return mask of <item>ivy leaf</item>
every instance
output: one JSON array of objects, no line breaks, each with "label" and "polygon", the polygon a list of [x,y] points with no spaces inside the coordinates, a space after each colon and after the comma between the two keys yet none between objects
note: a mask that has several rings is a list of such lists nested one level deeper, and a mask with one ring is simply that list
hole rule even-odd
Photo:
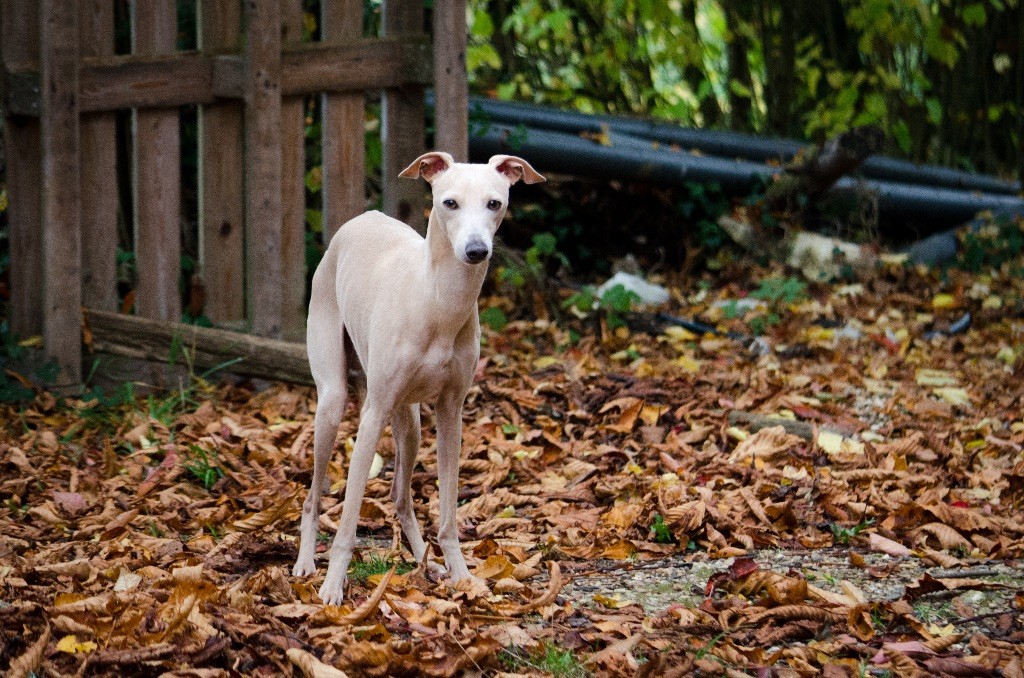
[{"label": "ivy leaf", "polygon": [[966,6],[962,12],[961,18],[967,26],[971,26],[980,27],[985,25],[987,21],[987,16],[984,4],[980,2],[976,2]]},{"label": "ivy leaf", "polygon": [[909,153],[912,145],[909,129],[905,121],[901,119],[893,125],[892,132],[898,146],[903,153]]},{"label": "ivy leaf", "polygon": [[470,29],[471,34],[475,37],[485,38],[489,38],[493,35],[494,29],[494,24],[488,12],[482,9],[478,9],[474,14],[472,23]]},{"label": "ivy leaf", "polygon": [[471,45],[467,47],[466,54],[467,68],[471,71],[477,70],[482,66],[487,66],[496,69],[501,68],[501,59],[494,47],[489,44],[484,44],[480,45]]}]

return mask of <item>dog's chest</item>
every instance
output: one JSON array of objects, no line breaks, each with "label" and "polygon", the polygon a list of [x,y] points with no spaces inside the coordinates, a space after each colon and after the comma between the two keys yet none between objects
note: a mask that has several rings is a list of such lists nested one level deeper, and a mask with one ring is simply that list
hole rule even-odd
[{"label": "dog's chest", "polygon": [[436,343],[429,346],[419,354],[416,360],[417,364],[409,383],[407,399],[411,402],[419,402],[436,397],[444,385],[452,379],[452,371],[458,363],[454,346]]}]

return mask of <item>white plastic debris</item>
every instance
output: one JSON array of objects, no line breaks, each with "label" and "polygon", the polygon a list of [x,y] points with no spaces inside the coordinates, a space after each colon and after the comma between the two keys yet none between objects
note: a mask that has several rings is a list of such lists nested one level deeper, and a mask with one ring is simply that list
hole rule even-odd
[{"label": "white plastic debris", "polygon": [[619,271],[600,286],[597,290],[597,297],[602,297],[606,291],[620,284],[626,291],[635,293],[640,299],[642,303],[655,305],[667,302],[669,298],[669,291],[662,286],[650,283],[639,276],[629,273]]}]

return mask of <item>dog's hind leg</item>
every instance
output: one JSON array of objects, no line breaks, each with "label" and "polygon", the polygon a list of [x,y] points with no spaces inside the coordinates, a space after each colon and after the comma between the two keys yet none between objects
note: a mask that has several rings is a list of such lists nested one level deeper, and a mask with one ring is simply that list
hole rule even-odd
[{"label": "dog's hind leg", "polygon": [[294,576],[306,576],[316,572],[314,560],[322,493],[329,487],[327,470],[333,451],[338,429],[347,401],[347,372],[343,341],[337,340],[345,332],[340,320],[336,302],[322,295],[311,304],[307,333],[307,346],[317,348],[309,354],[311,370],[317,385],[318,402],[314,422],[314,465],[310,490],[304,503],[301,520],[299,553],[293,571]]}]

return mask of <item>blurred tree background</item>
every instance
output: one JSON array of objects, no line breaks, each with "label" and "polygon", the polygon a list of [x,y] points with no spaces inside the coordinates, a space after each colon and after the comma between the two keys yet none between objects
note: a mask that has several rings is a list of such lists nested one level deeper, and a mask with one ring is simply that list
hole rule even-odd
[{"label": "blurred tree background", "polygon": [[649,115],[689,125],[818,140],[858,124],[878,124],[888,134],[888,153],[911,159],[1018,177],[1024,174],[1024,14],[1020,0],[771,0],[470,0],[471,36],[467,59],[473,91],[504,99],[544,103],[583,111]]}]

